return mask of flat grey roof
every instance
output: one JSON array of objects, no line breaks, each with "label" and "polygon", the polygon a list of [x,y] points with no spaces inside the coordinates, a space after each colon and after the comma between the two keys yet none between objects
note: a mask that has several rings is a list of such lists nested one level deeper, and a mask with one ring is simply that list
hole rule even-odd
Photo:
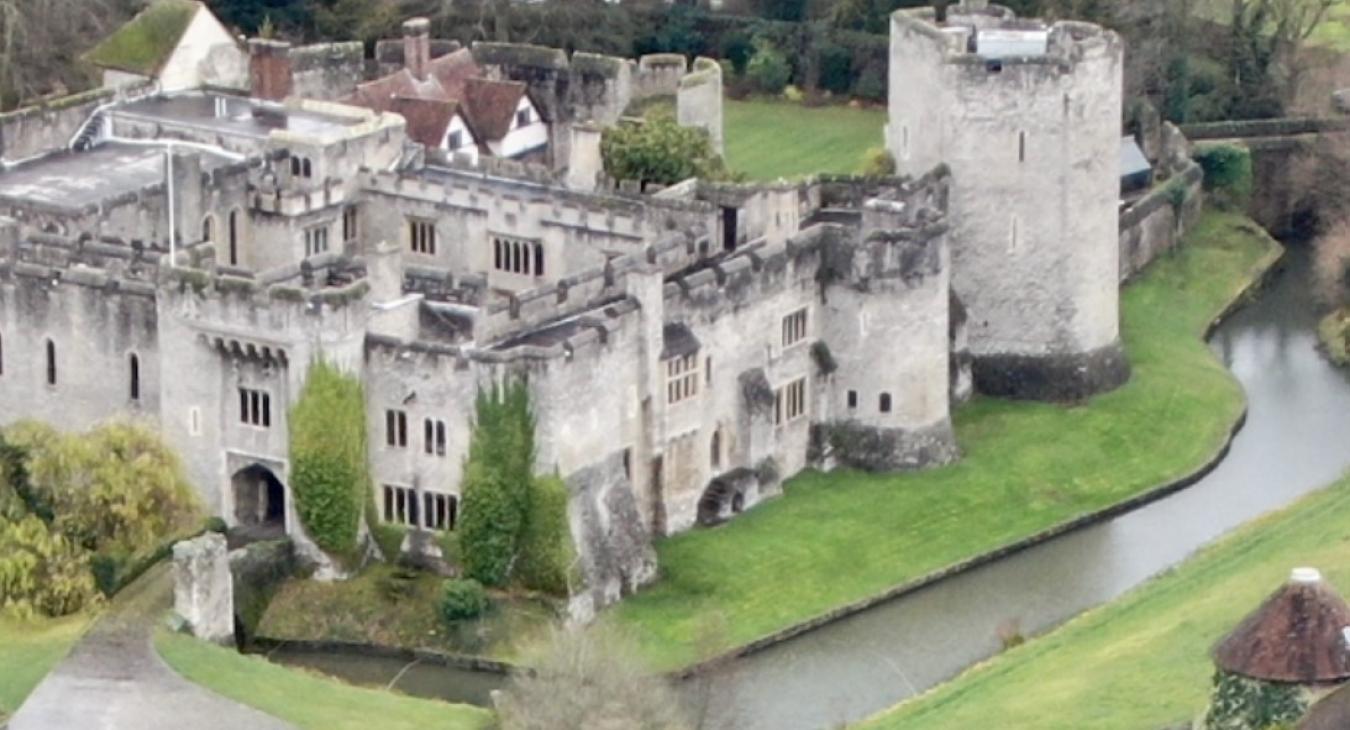
[{"label": "flat grey roof", "polygon": [[265,138],[274,130],[286,130],[302,134],[316,135],[335,130],[342,130],[358,124],[358,120],[290,108],[276,104],[264,103],[249,98],[216,94],[188,94],[184,95],[147,97],[116,108],[111,113],[132,118],[146,118],[210,129],[225,133],[256,138]]},{"label": "flat grey roof", "polygon": [[[108,141],[84,152],[63,151],[32,160],[0,173],[0,197],[31,201],[64,208],[77,209],[123,193],[134,191],[163,181],[165,174],[165,147],[157,145],[135,145]],[[201,158],[204,171],[208,171],[229,163],[229,158],[202,151]]]}]

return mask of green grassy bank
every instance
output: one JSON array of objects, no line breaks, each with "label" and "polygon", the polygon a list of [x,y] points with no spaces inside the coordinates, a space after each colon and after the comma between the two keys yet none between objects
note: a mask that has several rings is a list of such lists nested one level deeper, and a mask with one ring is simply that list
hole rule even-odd
[{"label": "green grassy bank", "polygon": [[808,108],[798,104],[769,100],[728,101],[724,110],[725,155],[729,169],[744,173],[754,180],[774,180],[781,177],[792,178],[818,173],[852,174],[858,171],[867,148],[882,146],[886,112],[881,108],[857,109],[837,105]]},{"label": "green grassy bank", "polygon": [[0,617],[0,721],[13,714],[37,685],[67,653],[83,633],[90,620],[88,615],[80,614],[60,619],[42,619],[23,621]]},{"label": "green grassy bank", "polygon": [[1208,656],[1209,648],[1286,579],[1292,566],[1316,566],[1339,589],[1350,589],[1350,479],[1344,479],[1329,489],[1306,498],[1291,507],[1250,523],[1170,572],[1109,605],[1078,617],[1058,630],[998,656],[937,689],[865,724],[870,730],[980,727],[1021,728],[1108,728],[1124,730],[1162,727],[1192,719],[1206,707],[1213,668]]},{"label": "green grassy bank", "polygon": [[659,668],[672,669],[706,658],[1130,498],[1197,470],[1224,445],[1245,404],[1240,387],[1200,340],[1207,325],[1279,255],[1279,246],[1245,217],[1209,212],[1177,251],[1160,259],[1122,293],[1123,336],[1133,367],[1133,378],[1124,387],[1075,407],[979,399],[959,411],[954,421],[964,458],[956,465],[923,473],[875,475],[850,472],[806,473],[789,482],[785,496],[748,512],[723,528],[690,531],[658,544],[662,576],[657,584],[624,602],[608,615],[640,637],[645,655]]},{"label": "green grassy bank", "polygon": [[381,690],[356,687],[320,675],[276,665],[258,657],[248,656],[186,636],[161,630],[155,637],[156,649],[171,667],[186,678],[219,694],[262,711],[305,730],[365,730],[370,727],[385,730],[478,730],[492,727],[492,714],[484,709],[415,698]]}]

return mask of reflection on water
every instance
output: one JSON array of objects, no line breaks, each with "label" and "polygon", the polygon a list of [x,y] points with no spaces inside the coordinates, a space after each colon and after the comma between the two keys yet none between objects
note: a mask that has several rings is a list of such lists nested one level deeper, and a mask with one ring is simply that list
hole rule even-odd
[{"label": "reflection on water", "polygon": [[415,696],[441,699],[451,702],[491,706],[490,692],[500,687],[504,678],[496,673],[479,672],[389,657],[375,657],[349,653],[313,651],[283,646],[267,652],[268,659],[289,665],[315,670],[358,685],[395,690]]},{"label": "reflection on water", "polygon": [[[1309,262],[1305,251],[1292,250],[1284,271],[1257,302],[1233,316],[1215,334],[1211,347],[1247,389],[1249,418],[1225,462],[1191,488],[1110,521],[1071,534],[780,644],[685,685],[689,702],[708,718],[704,726],[721,730],[817,730],[860,719],[945,680],[1000,649],[1000,632],[1042,633],[1088,608],[1115,598],[1230,529],[1336,479],[1350,463],[1345,437],[1350,431],[1350,379],[1321,358],[1315,350],[1316,313],[1308,298]],[[272,658],[316,668],[359,683],[393,687],[411,694],[484,704],[501,677],[393,660],[284,652]]]}]

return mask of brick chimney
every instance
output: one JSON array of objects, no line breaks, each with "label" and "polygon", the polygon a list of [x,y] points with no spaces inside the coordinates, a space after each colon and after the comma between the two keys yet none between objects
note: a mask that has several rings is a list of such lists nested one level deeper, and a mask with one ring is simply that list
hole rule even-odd
[{"label": "brick chimney", "polygon": [[249,44],[251,93],[256,98],[277,101],[282,101],[292,93],[292,69],[289,43],[265,39],[250,39]]},{"label": "brick chimney", "polygon": [[408,19],[403,23],[404,59],[405,66],[414,77],[419,80],[426,80],[430,58],[430,24],[428,19],[423,17]]}]

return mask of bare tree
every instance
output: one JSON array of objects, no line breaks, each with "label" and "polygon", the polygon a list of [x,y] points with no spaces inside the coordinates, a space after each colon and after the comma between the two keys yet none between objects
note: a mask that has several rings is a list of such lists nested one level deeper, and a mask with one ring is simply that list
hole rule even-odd
[{"label": "bare tree", "polygon": [[614,629],[593,627],[586,629],[554,629],[527,663],[533,670],[516,674],[500,698],[499,708],[502,730],[572,730],[576,728],[595,730],[691,730],[674,690],[666,680],[649,674],[632,649],[632,644]]}]

